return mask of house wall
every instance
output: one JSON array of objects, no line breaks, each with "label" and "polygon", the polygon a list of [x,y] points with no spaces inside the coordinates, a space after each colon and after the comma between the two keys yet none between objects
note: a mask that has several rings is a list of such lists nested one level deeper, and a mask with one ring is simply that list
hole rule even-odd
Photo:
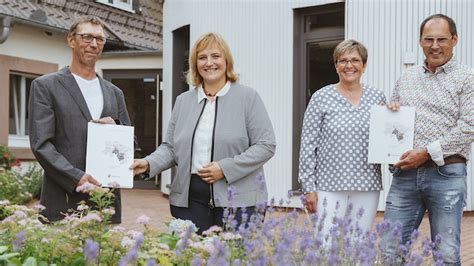
[{"label": "house wall", "polygon": [[[293,88],[293,8],[316,6],[339,1],[293,1],[289,0],[273,1],[268,0],[256,1],[237,0],[233,1],[200,1],[173,0],[164,2],[164,26],[163,33],[164,41],[163,64],[168,67],[164,68],[163,117],[165,133],[172,106],[172,31],[186,25],[190,25],[191,46],[200,34],[209,31],[215,31],[221,34],[229,44],[234,56],[236,70],[240,73],[241,82],[256,89],[265,103],[275,130],[277,141],[277,152],[265,168],[270,197],[285,198],[291,186],[292,152],[292,131],[293,91],[300,88]],[[365,43],[369,50],[369,64],[363,81],[381,88],[388,97],[397,78],[405,66],[404,62],[415,63],[422,62],[423,55],[417,44],[418,25],[424,17],[437,12],[445,12],[453,17],[459,25],[459,32],[461,41],[456,49],[456,54],[461,61],[473,67],[473,20],[468,16],[474,12],[473,3],[467,0],[376,1],[370,0],[347,0],[346,5],[346,37],[356,38]],[[474,185],[472,181],[473,169],[469,167],[469,184],[468,209],[474,209],[472,193]],[[386,170],[384,176],[385,188],[389,188],[390,176]],[[298,199],[293,199],[289,205],[298,206]],[[383,209],[384,196],[378,209]],[[169,171],[161,175],[169,178]]]}]

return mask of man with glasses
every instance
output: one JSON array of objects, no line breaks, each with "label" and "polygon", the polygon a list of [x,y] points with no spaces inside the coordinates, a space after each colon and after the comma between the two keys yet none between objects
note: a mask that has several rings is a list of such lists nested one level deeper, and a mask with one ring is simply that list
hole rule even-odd
[{"label": "man with glasses", "polygon": [[[72,25],[67,36],[67,42],[72,51],[72,64],[56,72],[45,75],[34,80],[31,86],[29,109],[30,144],[35,157],[44,169],[44,176],[40,203],[47,208],[41,213],[50,221],[61,220],[69,209],[76,209],[79,202],[83,200],[88,201],[90,195],[78,191],[78,187],[88,182],[94,185],[100,185],[98,181],[85,171],[87,135],[87,122],[92,121],[111,124],[118,123],[129,125],[130,123],[122,91],[111,83],[98,76],[95,70],[95,65],[101,54],[106,41],[103,22],[99,18],[87,16],[81,18]],[[121,215],[120,192],[115,190],[115,213],[112,217],[112,223],[121,223]]]},{"label": "man with glasses", "polygon": [[[387,106],[396,112],[400,106],[415,106],[416,111],[414,149],[402,154],[399,162],[394,165],[393,180],[386,202],[385,219],[392,222],[400,222],[402,226],[401,235],[403,244],[410,240],[411,233],[418,228],[426,210],[430,221],[432,240],[438,243],[435,249],[435,259],[440,260],[449,265],[460,265],[460,242],[461,220],[466,197],[466,162],[470,156],[471,144],[474,139],[474,76],[468,67],[458,64],[453,54],[453,49],[459,41],[455,23],[451,18],[441,14],[436,14],[425,19],[421,24],[419,43],[426,57],[423,65],[415,66],[408,69],[397,82],[392,97],[392,103]],[[388,257],[396,255],[396,240],[387,236],[384,240],[385,253]]]}]

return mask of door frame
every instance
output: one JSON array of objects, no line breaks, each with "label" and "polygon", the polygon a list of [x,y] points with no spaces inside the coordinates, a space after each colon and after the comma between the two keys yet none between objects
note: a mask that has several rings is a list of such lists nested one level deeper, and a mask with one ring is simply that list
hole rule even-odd
[{"label": "door frame", "polygon": [[301,131],[303,122],[303,118],[306,107],[307,67],[307,49],[308,45],[320,42],[339,40],[344,40],[345,36],[345,27],[327,27],[311,31],[307,31],[305,23],[305,17],[309,15],[315,15],[327,13],[331,13],[337,11],[345,11],[345,3],[334,3],[331,4],[294,10],[294,38],[293,61],[293,113],[292,168],[292,183],[291,194],[299,194],[299,190],[300,186],[298,181],[299,159],[299,154],[301,139]]}]

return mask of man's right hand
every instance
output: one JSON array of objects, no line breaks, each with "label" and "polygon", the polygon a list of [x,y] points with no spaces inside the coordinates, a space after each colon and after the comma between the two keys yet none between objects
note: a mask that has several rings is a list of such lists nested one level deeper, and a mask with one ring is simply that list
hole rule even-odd
[{"label": "man's right hand", "polygon": [[311,213],[315,213],[317,209],[317,207],[318,197],[317,192],[310,192],[305,194],[306,202],[306,206],[307,210]]},{"label": "man's right hand", "polygon": [[88,183],[89,183],[96,186],[101,186],[100,182],[99,182],[90,175],[88,174],[84,174],[79,181],[76,188],[76,191],[79,191],[84,193],[88,193],[88,191],[86,190],[82,190],[80,187],[85,184]]},{"label": "man's right hand", "polygon": [[390,103],[389,103],[386,105],[388,109],[392,110],[390,111],[394,111],[396,112],[400,110],[400,103],[398,102],[392,102]]},{"label": "man's right hand", "polygon": [[143,159],[135,159],[133,163],[130,167],[130,169],[133,169],[133,174],[136,175],[141,174],[149,170],[149,164],[147,160]]}]

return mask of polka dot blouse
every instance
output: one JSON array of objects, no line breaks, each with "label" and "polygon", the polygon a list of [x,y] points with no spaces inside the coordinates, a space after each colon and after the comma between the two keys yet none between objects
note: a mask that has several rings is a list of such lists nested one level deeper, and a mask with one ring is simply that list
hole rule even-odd
[{"label": "polka dot blouse", "polygon": [[367,164],[368,150],[370,107],[376,105],[385,104],[385,96],[381,91],[364,85],[362,96],[359,107],[355,107],[343,96],[337,90],[335,84],[324,87],[314,93],[305,112],[302,133],[299,163],[299,179],[303,192],[326,191],[377,191],[382,189],[381,168],[379,164]]}]

